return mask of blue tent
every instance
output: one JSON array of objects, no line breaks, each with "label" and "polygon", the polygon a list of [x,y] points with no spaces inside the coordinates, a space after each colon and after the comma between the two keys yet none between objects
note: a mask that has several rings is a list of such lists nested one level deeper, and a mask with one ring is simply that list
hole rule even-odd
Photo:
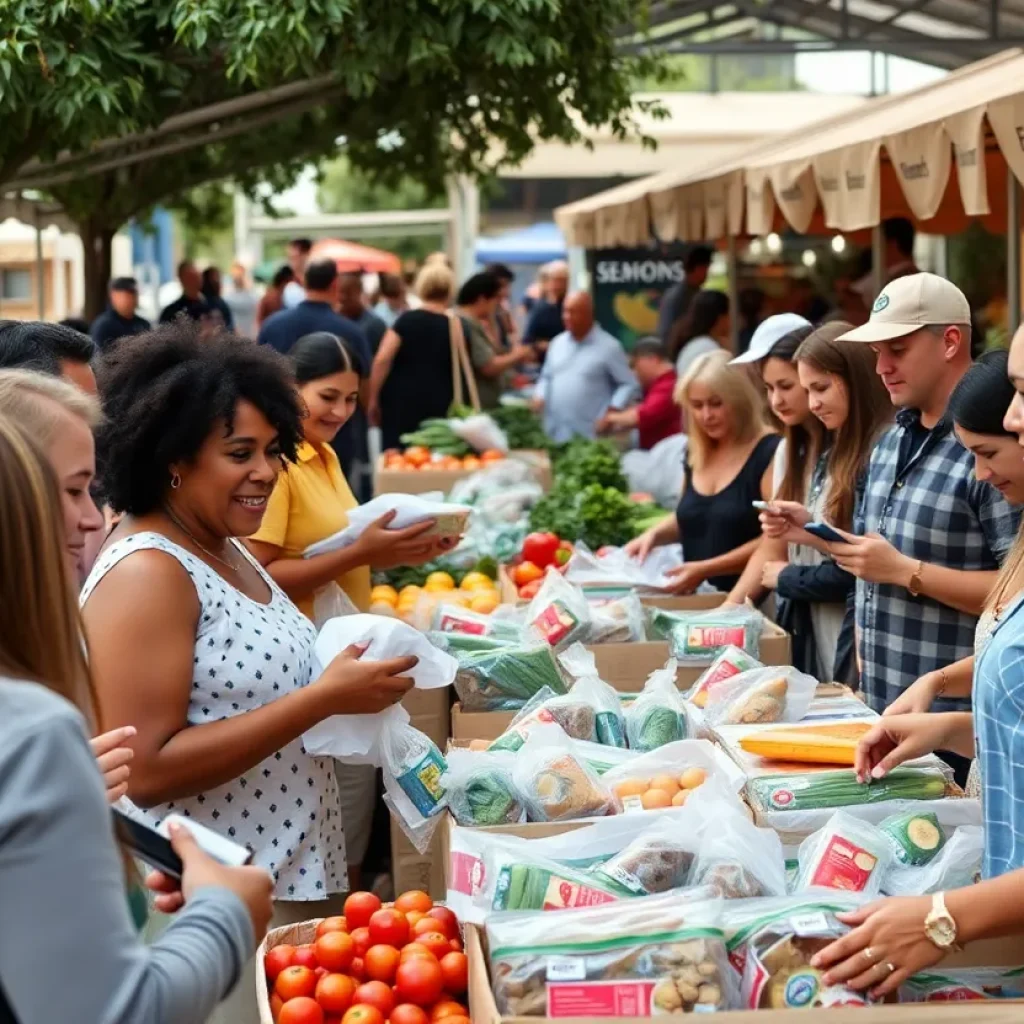
[{"label": "blue tent", "polygon": [[553,260],[566,258],[567,252],[563,236],[556,224],[552,222],[541,222],[522,229],[517,229],[493,238],[478,238],[475,248],[476,260],[481,264],[496,262],[511,264],[541,264]]}]

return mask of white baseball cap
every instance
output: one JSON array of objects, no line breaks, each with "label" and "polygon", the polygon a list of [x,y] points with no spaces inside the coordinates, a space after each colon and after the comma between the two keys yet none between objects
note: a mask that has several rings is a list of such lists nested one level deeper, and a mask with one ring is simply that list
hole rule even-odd
[{"label": "white baseball cap", "polygon": [[793,313],[784,313],[771,316],[762,321],[754,331],[747,351],[731,360],[731,364],[742,364],[756,362],[768,357],[772,349],[783,337],[797,329],[812,326],[808,319]]},{"label": "white baseball cap", "polygon": [[874,302],[868,322],[841,336],[838,340],[869,343],[890,341],[913,333],[924,327],[936,325],[969,325],[971,321],[970,306],[964,294],[958,287],[942,277],[926,272],[920,272],[897,278],[886,285]]}]

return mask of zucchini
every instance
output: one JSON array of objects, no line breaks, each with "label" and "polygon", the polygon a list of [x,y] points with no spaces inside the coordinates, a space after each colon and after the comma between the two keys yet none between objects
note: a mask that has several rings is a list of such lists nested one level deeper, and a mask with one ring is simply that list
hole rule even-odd
[{"label": "zucchini", "polygon": [[889,840],[895,856],[901,864],[909,866],[923,866],[931,862],[946,843],[946,835],[934,812],[919,814],[912,812],[890,816],[882,822],[879,827]]},{"label": "zucchini", "polygon": [[765,811],[796,811],[842,807],[900,799],[907,800],[932,800],[946,797],[947,782],[940,772],[931,769],[897,768],[882,779],[859,784],[852,770],[762,777],[748,781],[748,795],[754,804]]}]

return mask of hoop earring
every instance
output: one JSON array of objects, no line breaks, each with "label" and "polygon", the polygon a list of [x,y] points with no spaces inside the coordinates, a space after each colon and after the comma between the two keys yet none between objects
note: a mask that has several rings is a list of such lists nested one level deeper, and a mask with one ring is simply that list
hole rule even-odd
[{"label": "hoop earring", "polygon": [[170,487],[173,489],[179,489],[181,482],[181,477],[176,471],[172,471],[170,482]]}]

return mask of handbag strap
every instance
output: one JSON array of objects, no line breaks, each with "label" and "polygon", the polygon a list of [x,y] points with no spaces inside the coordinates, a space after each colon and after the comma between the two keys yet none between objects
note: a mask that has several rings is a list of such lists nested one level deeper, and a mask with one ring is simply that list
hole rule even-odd
[{"label": "handbag strap", "polygon": [[453,401],[458,405],[463,405],[463,380],[468,392],[470,404],[474,411],[479,412],[481,408],[476,381],[466,344],[461,318],[456,314],[448,312],[453,380]]}]

